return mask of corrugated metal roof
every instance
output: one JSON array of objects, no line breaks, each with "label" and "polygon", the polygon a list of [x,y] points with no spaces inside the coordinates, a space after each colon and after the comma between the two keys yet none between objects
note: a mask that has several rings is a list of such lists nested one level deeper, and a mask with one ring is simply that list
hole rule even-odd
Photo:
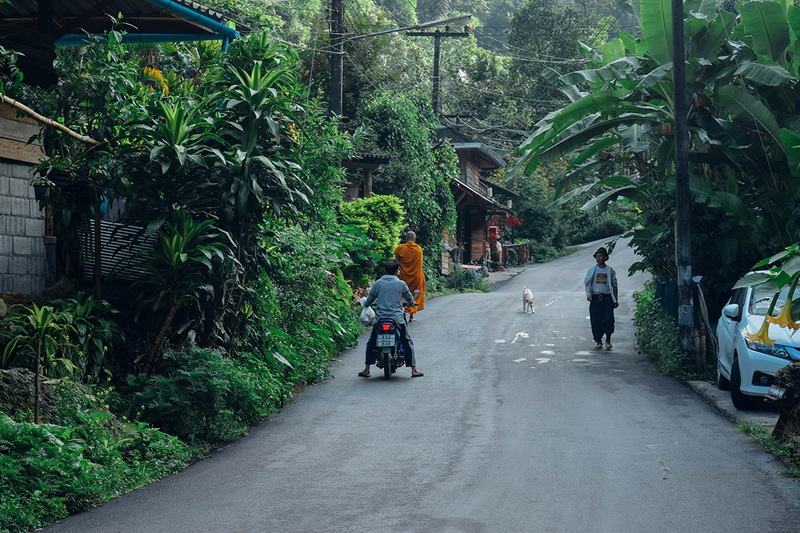
[{"label": "corrugated metal roof", "polygon": [[483,143],[477,142],[452,127],[444,126],[440,126],[437,131],[437,139],[449,139],[452,143],[456,151],[473,151],[479,154],[483,162],[480,169],[492,169],[505,167],[506,164],[502,157],[495,152],[489,147]]},{"label": "corrugated metal roof", "polygon": [[[175,17],[158,5],[171,3],[194,11],[212,19],[222,22],[225,18],[222,14],[197,2],[186,0],[172,0],[168,2],[150,2],[146,0],[111,0],[107,2],[99,2],[95,0],[71,0],[53,2],[53,9],[56,16],[54,21],[56,32],[62,35],[80,33],[81,28],[91,33],[100,33],[111,28],[112,24],[111,17],[116,17],[121,13],[128,22],[136,21],[148,28],[166,22],[175,23]],[[13,0],[11,4],[0,3],[0,27],[10,24],[18,24],[36,29],[39,11],[39,0]],[[137,26],[138,31],[150,31],[141,26]]]},{"label": "corrugated metal roof", "polygon": [[[113,29],[123,31],[132,36],[157,35],[172,36],[177,42],[182,35],[192,39],[209,38],[228,39],[237,35],[236,31],[224,26],[226,20],[223,14],[191,0],[109,0],[101,2],[94,0],[77,0],[46,2],[35,0],[13,0],[13,3],[0,3],[0,45],[24,54],[19,63],[27,76],[42,76],[36,69],[50,71],[54,54],[53,43],[73,36],[80,37],[86,34],[103,34]],[[52,6],[52,13],[47,10],[47,6]]]}]

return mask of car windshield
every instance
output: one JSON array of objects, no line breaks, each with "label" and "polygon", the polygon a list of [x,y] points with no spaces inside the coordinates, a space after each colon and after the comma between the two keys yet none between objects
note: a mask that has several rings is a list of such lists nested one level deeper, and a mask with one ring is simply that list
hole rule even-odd
[{"label": "car windshield", "polygon": [[[774,292],[769,291],[762,287],[752,289],[754,292],[750,302],[749,313],[755,315],[766,315],[769,310],[772,300],[775,295]],[[785,304],[788,295],[789,287],[788,285],[782,288],[772,313],[772,316],[776,316],[781,310]],[[792,320],[796,321],[800,320],[800,297],[796,292],[793,298],[792,305]]]}]

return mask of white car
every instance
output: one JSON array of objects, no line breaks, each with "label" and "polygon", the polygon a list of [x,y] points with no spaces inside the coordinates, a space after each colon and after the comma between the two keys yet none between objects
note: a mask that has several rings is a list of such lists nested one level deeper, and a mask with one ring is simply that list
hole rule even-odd
[{"label": "white car", "polygon": [[[742,410],[753,408],[763,400],[773,382],[775,374],[778,370],[793,361],[800,361],[800,331],[770,323],[768,336],[776,342],[772,346],[749,340],[748,335],[757,333],[761,327],[775,292],[762,287],[735,288],[730,299],[723,309],[716,330],[718,342],[716,384],[720,390],[730,390],[732,402],[737,409]],[[788,287],[784,286],[771,315],[776,316],[782,308],[788,294]],[[800,291],[796,291],[792,308],[793,320],[797,321],[800,314]]]}]

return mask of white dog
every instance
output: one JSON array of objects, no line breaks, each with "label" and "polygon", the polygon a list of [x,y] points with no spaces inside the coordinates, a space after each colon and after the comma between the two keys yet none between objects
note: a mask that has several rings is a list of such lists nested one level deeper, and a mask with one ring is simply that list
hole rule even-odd
[{"label": "white dog", "polygon": [[528,312],[530,309],[530,312],[535,314],[534,306],[534,302],[535,298],[531,290],[525,285],[523,288],[522,300],[523,306],[523,312]]}]

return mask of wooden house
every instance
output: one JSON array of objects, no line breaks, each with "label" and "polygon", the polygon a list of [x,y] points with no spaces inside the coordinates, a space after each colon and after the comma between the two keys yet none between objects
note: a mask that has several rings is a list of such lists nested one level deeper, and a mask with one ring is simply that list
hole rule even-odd
[{"label": "wooden house", "polygon": [[[460,171],[459,179],[451,184],[457,212],[456,234],[449,237],[451,242],[445,241],[448,246],[458,249],[460,254],[443,254],[443,261],[447,263],[455,259],[465,264],[470,262],[489,261],[492,248],[492,239],[486,222],[491,218],[501,221],[508,217],[513,217],[510,200],[503,204],[494,198],[494,189],[499,187],[486,180],[485,175],[505,166],[505,161],[485,144],[474,141],[451,127],[441,126],[437,134],[438,139],[447,139],[452,143],[458,156]],[[511,191],[501,188],[509,195],[514,195]]]}]

